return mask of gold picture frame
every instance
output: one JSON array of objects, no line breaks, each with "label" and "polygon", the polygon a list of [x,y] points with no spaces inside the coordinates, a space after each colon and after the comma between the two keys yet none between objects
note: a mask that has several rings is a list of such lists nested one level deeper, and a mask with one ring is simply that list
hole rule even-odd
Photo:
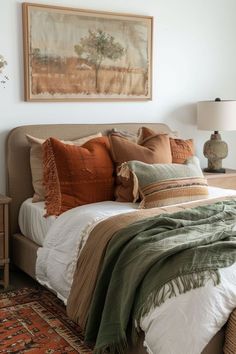
[{"label": "gold picture frame", "polygon": [[104,12],[28,3],[23,3],[23,25],[25,84],[25,101],[136,101],[152,99],[152,45],[153,17],[147,16]]}]

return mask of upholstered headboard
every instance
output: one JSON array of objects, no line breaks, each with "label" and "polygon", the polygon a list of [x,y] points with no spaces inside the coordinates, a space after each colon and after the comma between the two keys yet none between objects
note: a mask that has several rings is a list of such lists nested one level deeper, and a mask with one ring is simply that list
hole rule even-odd
[{"label": "upholstered headboard", "polygon": [[19,231],[18,222],[18,215],[20,206],[23,201],[33,195],[33,191],[31,179],[30,161],[29,156],[30,149],[26,136],[26,133],[39,138],[47,138],[51,136],[65,140],[71,140],[98,132],[101,132],[105,135],[113,128],[125,130],[132,132],[136,132],[138,128],[144,125],[159,132],[170,133],[171,131],[167,125],[159,123],[121,123],[117,124],[72,124],[50,125],[31,125],[18,127],[9,132],[6,147],[7,186],[7,193],[12,199],[10,214],[10,225],[11,235]]}]

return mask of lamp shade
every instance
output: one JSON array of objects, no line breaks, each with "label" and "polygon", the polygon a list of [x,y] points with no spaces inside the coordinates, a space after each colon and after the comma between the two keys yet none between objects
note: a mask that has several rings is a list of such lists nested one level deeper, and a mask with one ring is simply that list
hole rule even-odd
[{"label": "lamp shade", "polygon": [[232,100],[227,100],[223,101],[206,101],[198,102],[197,109],[197,125],[200,130],[217,131],[229,131],[236,130],[236,101]]}]

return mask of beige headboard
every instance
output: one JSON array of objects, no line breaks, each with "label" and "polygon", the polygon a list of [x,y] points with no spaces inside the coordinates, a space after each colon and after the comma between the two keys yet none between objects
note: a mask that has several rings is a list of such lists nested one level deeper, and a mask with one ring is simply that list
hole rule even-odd
[{"label": "beige headboard", "polygon": [[71,140],[98,132],[102,132],[104,135],[113,128],[127,130],[133,132],[137,132],[138,128],[144,125],[159,132],[170,133],[171,131],[167,125],[159,123],[123,123],[119,124],[71,124],[49,125],[31,125],[18,127],[9,132],[6,147],[7,183],[7,193],[12,199],[10,214],[10,223],[11,235],[19,231],[18,222],[18,215],[20,206],[23,201],[33,195],[29,156],[29,145],[26,138],[26,133],[41,138],[47,138],[51,136],[61,139],[67,140]]}]

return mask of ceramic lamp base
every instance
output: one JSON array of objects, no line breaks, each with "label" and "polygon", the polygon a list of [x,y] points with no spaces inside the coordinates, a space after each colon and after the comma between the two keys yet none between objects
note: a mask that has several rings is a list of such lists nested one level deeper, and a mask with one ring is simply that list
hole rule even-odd
[{"label": "ceramic lamp base", "polygon": [[208,166],[206,170],[204,170],[205,172],[216,173],[225,173],[225,169],[223,168],[222,167],[222,161],[228,154],[228,148],[226,142],[222,141],[221,138],[220,134],[216,131],[211,135],[211,139],[207,141],[204,145],[204,155],[208,160]]}]

